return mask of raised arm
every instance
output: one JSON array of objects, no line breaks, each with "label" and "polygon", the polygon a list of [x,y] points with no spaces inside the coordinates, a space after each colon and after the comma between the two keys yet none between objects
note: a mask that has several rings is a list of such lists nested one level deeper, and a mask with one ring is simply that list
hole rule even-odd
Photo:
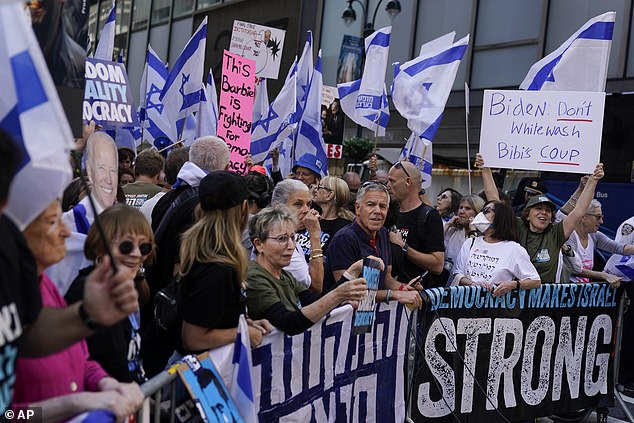
[{"label": "raised arm", "polygon": [[603,164],[599,163],[595,168],[593,175],[590,176],[580,196],[573,209],[566,218],[562,221],[565,238],[569,238],[577,224],[578,224],[587,211],[594,196],[597,183],[604,175],[603,168]]},{"label": "raised arm", "polygon": [[476,153],[476,158],[475,167],[481,169],[482,173],[482,178],[484,187],[485,195],[488,201],[500,201],[498,190],[493,177],[491,169],[485,166],[483,157],[480,153]]}]

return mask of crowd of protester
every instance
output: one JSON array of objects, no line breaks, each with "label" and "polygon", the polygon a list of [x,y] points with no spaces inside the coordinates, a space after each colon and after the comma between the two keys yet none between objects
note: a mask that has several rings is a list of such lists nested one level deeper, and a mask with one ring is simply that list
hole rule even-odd
[{"label": "crowd of protester", "polygon": [[[342,303],[355,307],[368,291],[362,275],[363,259],[377,260],[380,273],[376,301],[422,307],[421,289],[455,285],[480,286],[498,296],[515,290],[536,288],[545,283],[605,281],[617,287],[622,279],[608,268],[596,270],[593,256],[597,247],[618,256],[634,254],[631,223],[622,229],[623,235],[615,241],[598,232],[603,216],[601,204],[592,198],[604,172],[600,163],[592,175],[586,175],[565,205],[558,211],[540,183],[532,181],[520,190],[521,203],[512,207],[501,194],[483,156],[477,155],[476,166],[482,170],[484,193],[463,195],[452,188],[442,188],[434,206],[423,202],[420,170],[410,162],[396,162],[389,170],[362,183],[357,173],[322,177],[322,163],[310,153],[300,157],[286,179],[279,171],[276,154],[270,170],[249,161],[249,172],[242,176],[229,172],[229,150],[221,139],[209,136],[196,139],[189,148],[174,148],[164,156],[153,150],[117,149],[113,139],[104,132],[93,132],[85,143],[87,187],[79,178],[20,234],[6,216],[0,216],[0,267],[1,289],[8,292],[4,304],[16,303],[22,330],[15,376],[13,407],[40,406],[50,421],[62,420],[83,411],[101,407],[113,411],[119,420],[139,407],[142,397],[138,385],[187,354],[198,353],[234,342],[240,315],[246,313],[251,344],[254,348],[275,328],[290,334],[299,334]],[[0,205],[6,205],[9,184],[20,160],[10,140],[1,135]],[[172,289],[176,302],[172,325],[167,325],[156,316],[155,299]],[[625,384],[632,385],[631,374],[625,374]],[[114,275],[109,272],[111,265],[119,271]]]}]

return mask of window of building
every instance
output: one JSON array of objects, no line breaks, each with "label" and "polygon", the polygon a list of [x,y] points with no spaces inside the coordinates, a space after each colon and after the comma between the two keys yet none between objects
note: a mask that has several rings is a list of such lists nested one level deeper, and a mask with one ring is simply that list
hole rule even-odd
[{"label": "window of building", "polygon": [[191,15],[194,7],[195,0],[179,0],[174,2],[174,10],[173,17],[176,18]]},{"label": "window of building", "polygon": [[133,6],[132,15],[133,13],[132,26],[132,30],[136,30],[144,28],[147,26],[150,15],[150,0],[135,0]]}]

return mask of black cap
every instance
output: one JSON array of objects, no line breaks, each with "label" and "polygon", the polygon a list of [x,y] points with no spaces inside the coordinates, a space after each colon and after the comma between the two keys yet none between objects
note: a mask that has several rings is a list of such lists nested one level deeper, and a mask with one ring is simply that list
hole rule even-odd
[{"label": "black cap", "polygon": [[215,171],[210,173],[201,180],[199,187],[199,196],[201,208],[206,211],[230,209],[240,204],[249,197],[249,191],[246,182],[244,178],[232,172],[226,171]]},{"label": "black cap", "polygon": [[544,194],[548,192],[546,187],[538,180],[531,180],[526,183],[524,187],[525,191],[535,195]]}]

